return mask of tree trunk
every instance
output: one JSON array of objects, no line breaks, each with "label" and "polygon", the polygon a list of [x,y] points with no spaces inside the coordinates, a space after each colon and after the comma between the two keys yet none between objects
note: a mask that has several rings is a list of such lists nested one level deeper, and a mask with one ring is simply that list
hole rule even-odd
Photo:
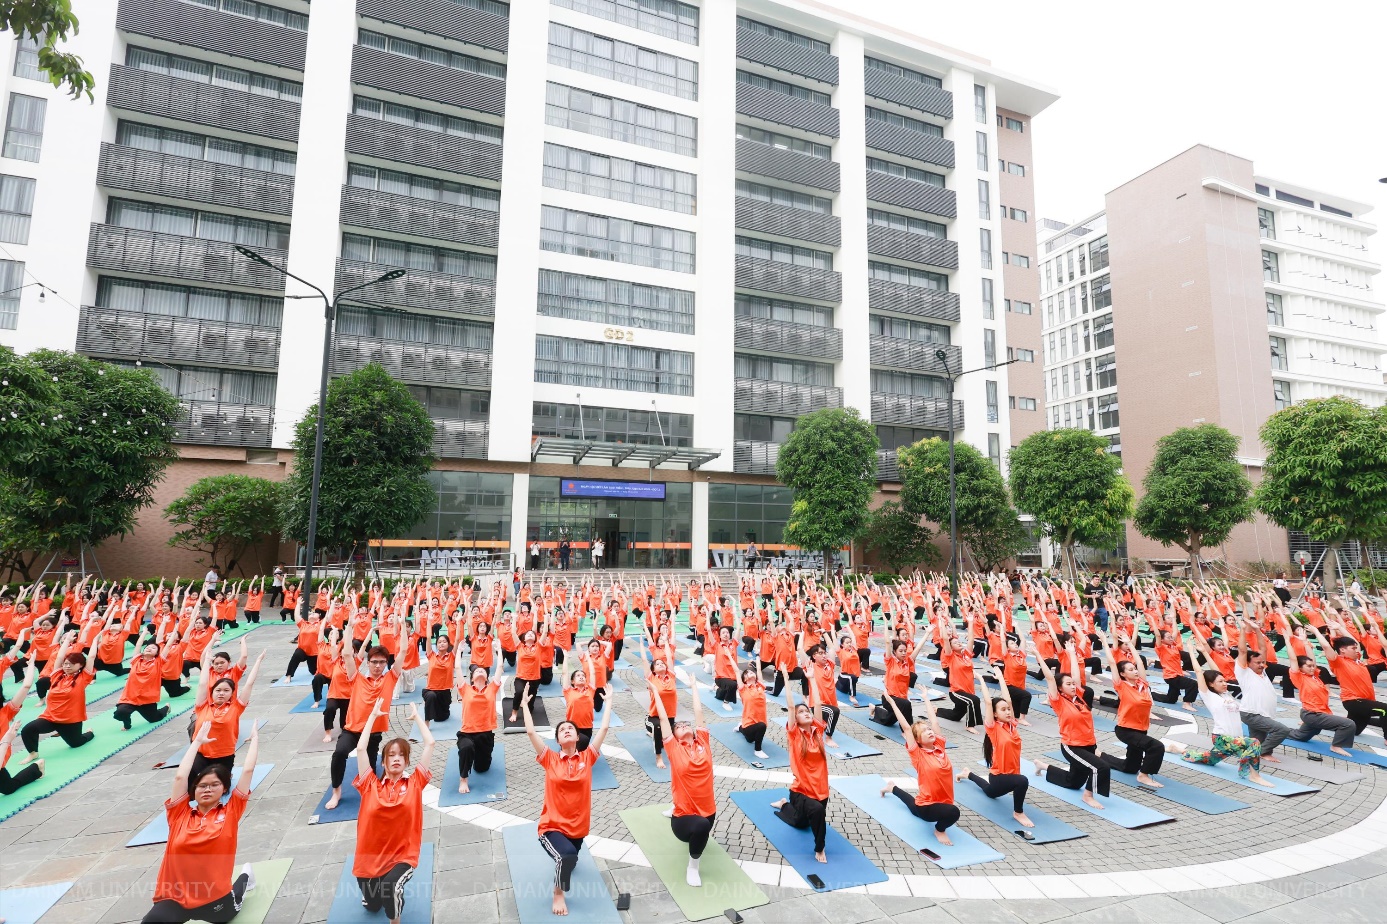
[{"label": "tree trunk", "polygon": [[1196,539],[1191,537],[1186,548],[1189,558],[1191,573],[1191,578],[1195,580],[1202,580],[1202,566],[1200,562],[1200,554],[1202,550],[1202,544]]},{"label": "tree trunk", "polygon": [[1077,570],[1074,549],[1074,542],[1072,540],[1062,543],[1062,570],[1066,579],[1072,582],[1077,582]]},{"label": "tree trunk", "polygon": [[1338,553],[1343,543],[1339,541],[1328,545],[1325,555],[1323,569],[1325,594],[1337,593],[1339,583],[1338,570]]},{"label": "tree trunk", "polygon": [[825,549],[823,552],[823,563],[825,580],[828,580],[832,574],[831,559],[833,553],[831,550]]}]

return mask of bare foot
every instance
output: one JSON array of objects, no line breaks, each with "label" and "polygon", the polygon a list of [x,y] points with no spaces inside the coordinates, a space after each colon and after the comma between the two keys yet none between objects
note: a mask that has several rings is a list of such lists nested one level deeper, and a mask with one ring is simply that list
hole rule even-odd
[{"label": "bare foot", "polygon": [[1263,753],[1261,757],[1262,762],[1279,763],[1282,761],[1273,755]]},{"label": "bare foot", "polygon": [[860,703],[854,697],[850,697],[850,701],[851,705],[855,707],[859,707]]},{"label": "bare foot", "polygon": [[955,774],[955,779],[957,782],[961,782],[969,778],[969,771],[962,771]]},{"label": "bare foot", "polygon": [[841,747],[830,737],[825,737],[825,742],[829,747],[836,748]]},{"label": "bare foot", "polygon": [[664,760],[662,755],[658,755],[655,764],[657,768],[662,769],[666,769],[666,764]]},{"label": "bare foot", "polygon": [[568,911],[564,894],[561,889],[555,889],[553,893],[553,899],[551,909],[551,913],[558,916],[567,916]]},{"label": "bare foot", "polygon": [[470,792],[469,781],[465,778],[461,778],[459,782],[458,791],[461,795]]},{"label": "bare foot", "polygon": [[893,786],[887,785],[880,790],[880,796],[885,797],[889,795],[893,792]]},{"label": "bare foot", "polygon": [[329,743],[333,740],[331,732],[326,732],[322,740],[324,744],[325,743]]},{"label": "bare foot", "polygon": [[1162,743],[1167,752],[1183,754],[1186,750],[1186,746],[1169,738],[1162,739]]},{"label": "bare foot", "polygon": [[325,805],[325,810],[331,811],[339,805],[341,798],[341,793],[340,788],[332,790],[333,793],[331,797]]},{"label": "bare foot", "polygon": [[36,760],[40,758],[37,752],[27,754],[25,758],[20,762],[23,764],[27,764]]},{"label": "bare foot", "polygon": [[1034,828],[1034,823],[1026,816],[1024,812],[1013,812],[1013,818],[1024,827],[1030,828]]},{"label": "bare foot", "polygon": [[1035,760],[1034,763],[1035,771],[1034,775],[1041,776],[1048,769],[1049,765],[1043,761]]},{"label": "bare foot", "polygon": [[1258,773],[1254,771],[1248,775],[1248,780],[1254,784],[1266,788],[1271,789],[1274,785],[1272,782],[1267,780]]},{"label": "bare foot", "polygon": [[781,799],[771,803],[771,808],[778,810],[788,803],[788,799]]},{"label": "bare foot", "polygon": [[979,734],[978,730],[974,727],[968,726],[963,730],[967,733],[974,736],[978,736]]},{"label": "bare foot", "polygon": [[[45,771],[45,759],[39,759],[35,761],[35,765],[39,770],[41,776]],[[0,919],[0,924],[4,924],[3,919]]]},{"label": "bare foot", "polygon": [[1085,790],[1083,794],[1082,799],[1086,805],[1098,810],[1102,810],[1105,808],[1089,791]]},{"label": "bare foot", "polygon": [[1348,750],[1335,746],[1330,747],[1331,752],[1344,757],[1350,757],[1352,756]]},{"label": "bare foot", "polygon": [[[517,716],[514,712],[509,715],[508,720],[507,718],[508,723],[515,723],[517,720]],[[566,909],[562,914],[567,914]]]},{"label": "bare foot", "polygon": [[1198,712],[1198,707],[1191,703],[1182,703],[1182,709],[1189,712]]},{"label": "bare foot", "polygon": [[941,831],[935,830],[934,834],[939,843],[945,846],[952,846],[952,842],[946,831]]},{"label": "bare foot", "polygon": [[820,851],[815,853],[815,859],[817,862],[827,864],[827,859],[824,851]]},{"label": "bare foot", "polygon": [[1163,788],[1163,784],[1157,781],[1147,773],[1137,773],[1137,781],[1144,786],[1151,788]]},{"label": "bare foot", "polygon": [[1030,726],[1031,724],[1028,720],[1026,716],[1021,716],[1017,718],[1017,724],[1025,726]]}]

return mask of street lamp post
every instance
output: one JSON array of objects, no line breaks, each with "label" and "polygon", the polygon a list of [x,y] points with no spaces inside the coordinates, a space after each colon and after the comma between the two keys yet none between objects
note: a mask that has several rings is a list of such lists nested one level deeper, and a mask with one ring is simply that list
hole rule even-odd
[{"label": "street lamp post", "polygon": [[320,288],[244,246],[236,245],[235,250],[247,258],[272,269],[311,288],[325,303],[325,327],[321,363],[319,397],[317,408],[312,475],[310,485],[310,500],[306,562],[303,581],[301,585],[301,601],[307,604],[312,596],[313,567],[316,554],[316,536],[325,426],[325,409],[328,385],[331,350],[334,337],[337,303],[347,294],[384,282],[392,281],[407,275],[404,269],[391,270],[377,278],[341,291],[332,299]]}]

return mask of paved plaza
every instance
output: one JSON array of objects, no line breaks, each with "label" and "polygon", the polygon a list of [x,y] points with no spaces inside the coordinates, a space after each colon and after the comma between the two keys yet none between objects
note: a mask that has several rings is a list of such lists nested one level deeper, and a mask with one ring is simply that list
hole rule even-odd
[{"label": "paved plaza", "polygon": [[[794,873],[728,796],[734,791],[784,786],[788,772],[750,769],[715,741],[719,806],[715,837],[761,886],[771,903],[742,913],[747,922],[867,922],[1234,921],[1382,921],[1387,902],[1387,771],[1326,759],[1322,767],[1362,774],[1336,785],[1280,773],[1288,779],[1324,787],[1317,793],[1285,798],[1195,774],[1168,759],[1167,775],[1249,804],[1240,811],[1210,816],[1134,789],[1114,786],[1114,793],[1173,816],[1175,821],[1130,831],[1032,789],[1031,803],[1088,834],[1083,839],[1031,846],[966,810],[960,826],[1006,856],[993,862],[943,872],[836,793],[829,803],[829,822],[888,875],[888,882],[818,895]],[[75,883],[40,920],[46,924],[138,921],[147,910],[163,846],[125,847],[131,835],[160,813],[173,770],[151,768],[183,743],[187,720],[178,718],[134,743],[60,791],[0,823],[0,888]],[[238,862],[291,858],[293,864],[266,918],[272,924],[326,921],[343,863],[353,853],[354,823],[311,825],[308,820],[327,784],[328,753],[303,751],[321,725],[320,714],[288,714],[309,688],[272,686],[293,648],[293,632],[275,622],[248,635],[251,654],[270,648],[248,715],[262,719],[260,763],[275,765],[254,794],[241,830]],[[542,776],[522,735],[506,737],[507,801],[437,810],[435,790],[426,797],[424,840],[436,844],[432,919],[436,922],[518,921],[501,828],[539,815]],[[612,892],[630,893],[629,922],[683,921],[683,915],[631,838],[617,812],[669,800],[669,785],[652,782],[612,736],[604,750],[621,786],[594,794],[591,848]],[[831,773],[911,776],[903,748],[844,718],[840,729],[881,749],[883,755],[831,763]],[[612,698],[627,730],[638,729],[644,711],[629,691]],[[956,770],[979,758],[977,741],[952,733],[959,746],[950,752]],[[437,783],[456,749],[444,738],[431,767]],[[1054,748],[1053,740],[1026,732],[1027,757]],[[395,709],[393,729],[406,733],[405,710]],[[1192,731],[1183,715],[1166,730]],[[784,728],[773,726],[771,737],[783,746]],[[640,684],[633,671],[622,678]]]}]

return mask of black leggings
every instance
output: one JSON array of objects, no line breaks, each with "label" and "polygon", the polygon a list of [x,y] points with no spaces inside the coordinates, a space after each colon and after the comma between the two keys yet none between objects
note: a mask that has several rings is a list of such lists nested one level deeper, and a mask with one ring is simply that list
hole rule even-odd
[{"label": "black leggings", "polygon": [[188,692],[190,688],[180,683],[179,679],[163,679],[161,683],[163,690],[172,698],[184,695]]},{"label": "black leggings", "polygon": [[349,698],[334,698],[328,697],[325,702],[323,725],[325,732],[330,732],[334,726],[334,715],[336,715],[338,727],[345,728],[345,719],[350,702]]},{"label": "black leggings", "polygon": [[491,768],[495,743],[495,733],[490,731],[469,733],[458,731],[457,736],[457,750],[460,777],[466,779],[474,768],[480,773],[487,772]]},{"label": "black leggings", "polygon": [[969,779],[981,789],[984,795],[991,799],[995,799],[1009,792],[1012,796],[1014,813],[1024,812],[1024,803],[1029,787],[1029,781],[1024,775],[991,773],[985,778],[970,770]]},{"label": "black leggings", "polygon": [[836,728],[841,712],[837,705],[820,704],[820,717],[828,716],[824,720],[826,724],[825,735],[830,738],[832,737]]},{"label": "black leggings", "polygon": [[1128,774],[1143,773],[1150,775],[1160,772],[1165,751],[1161,741],[1151,736],[1148,732],[1118,725],[1115,729],[1116,738],[1127,746],[1125,758],[1118,758],[1112,755],[1103,755],[1109,768]]},{"label": "black leggings", "polygon": [[660,720],[658,716],[647,716],[647,728],[650,730],[653,741],[654,752],[657,756],[663,754],[663,734]]},{"label": "black leggings", "polygon": [[248,876],[244,872],[235,879],[230,893],[204,905],[188,908],[173,900],[165,900],[155,903],[142,919],[142,924],[184,924],[191,921],[201,921],[213,924],[225,924],[232,921],[241,908],[248,883]]},{"label": "black leggings", "polygon": [[116,676],[123,676],[129,673],[129,668],[123,665],[120,661],[114,662],[108,662],[98,657],[94,660],[94,670],[104,670]]},{"label": "black leggings", "polygon": [[405,902],[405,887],[416,870],[404,862],[395,865],[382,876],[371,878],[357,877],[357,882],[362,898],[362,904],[366,911],[373,915],[383,911],[388,919],[395,920],[401,917]]},{"label": "black leggings", "polygon": [[259,624],[261,615],[259,610],[245,610],[244,614],[249,622],[253,624]]},{"label": "black leggings", "polygon": [[949,709],[937,709],[937,717],[954,721],[963,719],[967,727],[972,727],[982,723],[980,699],[976,694],[965,692],[950,690],[949,696],[953,704]]},{"label": "black leggings", "polygon": [[1373,700],[1357,699],[1343,700],[1343,705],[1348,718],[1355,722],[1355,735],[1361,735],[1368,725],[1374,725],[1387,731],[1387,703]]},{"label": "black leggings", "polygon": [[194,759],[190,773],[190,779],[197,779],[205,769],[217,764],[224,765],[229,773],[235,763],[235,753],[221,757],[211,758],[198,752]]},{"label": "black leggings", "polygon": [[38,744],[41,736],[55,731],[70,748],[82,747],[94,738],[92,731],[83,732],[83,723],[56,723],[44,718],[36,718],[24,725],[20,733],[21,740],[28,753],[38,753]]},{"label": "black leggings", "polygon": [[[353,732],[343,728],[337,740],[330,764],[331,788],[336,789],[341,787],[345,778],[347,762],[357,748],[363,732]],[[374,732],[368,737],[367,752],[370,767],[375,768],[380,744],[383,736],[383,732]]]},{"label": "black leggings", "polygon": [[715,698],[722,702],[733,703],[737,702],[737,680],[729,678],[715,678],[716,689]]},{"label": "black leggings", "polygon": [[300,664],[307,663],[310,673],[317,674],[317,655],[309,655],[302,648],[296,647],[292,654],[285,671],[285,677],[292,678]]},{"label": "black leggings", "polygon": [[785,823],[798,829],[810,828],[814,838],[814,852],[824,852],[827,826],[826,819],[827,800],[816,800],[796,791],[791,790],[787,802],[776,811],[776,816]]},{"label": "black leggings", "polygon": [[15,792],[22,787],[42,777],[42,771],[37,764],[32,763],[23,767],[12,775],[6,770],[0,767],[0,796],[7,796]]},{"label": "black leggings", "polygon": [[1068,770],[1051,765],[1046,768],[1046,778],[1051,784],[1073,790],[1086,788],[1090,791],[1106,797],[1110,790],[1110,769],[1105,761],[1097,755],[1095,745],[1079,746],[1062,744],[1060,749],[1069,762]]},{"label": "black leggings", "polygon": [[[785,674],[777,670],[773,687],[770,696],[779,696],[784,687],[785,681]],[[801,667],[797,667],[789,673],[789,678],[795,680],[806,681],[806,677]]]},{"label": "black leggings", "polygon": [[512,705],[512,711],[518,715],[519,711],[527,696],[533,697],[530,701],[532,711],[534,701],[539,699],[538,689],[541,684],[539,679],[526,680],[517,677],[514,681]]},{"label": "black leggings", "polygon": [[128,731],[131,726],[131,715],[136,712],[148,723],[153,724],[161,721],[168,713],[168,707],[161,707],[157,703],[137,705],[123,702],[117,704],[113,712],[113,718],[122,723]]},{"label": "black leggings", "polygon": [[315,704],[322,702],[325,689],[330,685],[330,678],[322,675],[315,672],[311,684],[312,696]]},{"label": "black leggings", "polygon": [[871,648],[858,648],[857,653],[859,658],[860,668],[864,673],[871,670],[870,664],[871,652]]},{"label": "black leggings", "polygon": [[539,836],[541,845],[555,862],[555,876],[554,887],[568,893],[571,886],[571,875],[577,864],[578,856],[583,844],[583,838],[572,839],[558,831],[550,830]]},{"label": "black leggings", "polygon": [[689,815],[676,815],[671,817],[671,828],[674,835],[680,841],[688,844],[690,858],[696,860],[700,858],[706,847],[714,825],[716,814],[707,816]]},{"label": "black leggings", "polygon": [[916,803],[915,796],[898,787],[893,787],[892,793],[904,803],[913,815],[920,819],[934,824],[936,831],[942,832],[959,821],[961,813],[957,806],[950,803],[935,803],[920,805]]},{"label": "black leggings", "polygon": [[1030,690],[1023,687],[1019,688],[1008,685],[1007,688],[1013,707],[1015,717],[1022,717],[1028,715],[1033,696]]},{"label": "black leggings", "polygon": [[1183,702],[1188,703],[1194,702],[1198,694],[1198,685],[1194,678],[1183,675],[1167,678],[1168,688],[1164,694],[1156,694],[1153,690],[1152,699],[1158,702],[1174,704],[1183,692]]},{"label": "black leggings", "polygon": [[603,687],[595,688],[593,697],[594,711],[599,713],[602,709],[608,687],[604,686]]},{"label": "black leggings", "polygon": [[752,743],[755,751],[763,750],[763,743],[767,728],[766,722],[757,722],[738,728],[739,732],[747,742]]},{"label": "black leggings", "polygon": [[421,692],[424,706],[423,717],[425,721],[436,721],[440,722],[448,720],[451,714],[452,690],[435,690],[426,688]]},{"label": "black leggings", "polygon": [[1283,697],[1289,699],[1294,698],[1295,690],[1290,678],[1290,671],[1287,665],[1281,664],[1267,664],[1265,671],[1266,676],[1273,681],[1279,678]]},{"label": "black leggings", "polygon": [[[881,698],[881,704],[873,709],[871,717],[875,722],[890,727],[898,724],[889,704],[887,694],[883,694]],[[913,722],[913,713],[912,706],[908,698],[900,698],[892,697],[896,706],[908,725]]]}]

